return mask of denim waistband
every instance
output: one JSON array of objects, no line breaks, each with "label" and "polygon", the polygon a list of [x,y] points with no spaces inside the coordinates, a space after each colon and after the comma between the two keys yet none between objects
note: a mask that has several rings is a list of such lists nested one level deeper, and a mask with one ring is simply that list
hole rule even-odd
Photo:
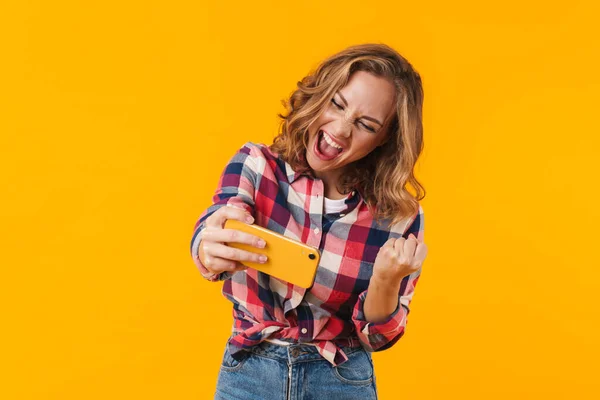
[{"label": "denim waistband", "polygon": [[[326,361],[319,353],[317,347],[313,345],[294,343],[287,346],[264,341],[246,351],[250,353],[282,361],[290,364],[313,361]],[[370,357],[370,354],[361,347],[341,347],[345,354],[348,355],[358,351],[365,351]]]}]

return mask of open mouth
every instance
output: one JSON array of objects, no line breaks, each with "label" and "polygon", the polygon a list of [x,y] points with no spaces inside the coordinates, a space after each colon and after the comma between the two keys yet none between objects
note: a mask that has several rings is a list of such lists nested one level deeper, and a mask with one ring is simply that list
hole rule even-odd
[{"label": "open mouth", "polygon": [[321,130],[319,130],[315,144],[315,152],[320,159],[327,161],[331,160],[335,158],[341,154],[345,150],[338,145],[329,137]]}]

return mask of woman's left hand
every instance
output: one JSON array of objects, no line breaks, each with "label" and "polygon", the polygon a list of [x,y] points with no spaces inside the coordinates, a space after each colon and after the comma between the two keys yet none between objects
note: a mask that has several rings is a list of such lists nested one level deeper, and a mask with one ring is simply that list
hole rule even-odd
[{"label": "woman's left hand", "polygon": [[422,241],[418,241],[412,232],[407,239],[402,237],[397,239],[390,238],[379,251],[374,264],[372,277],[382,282],[387,282],[392,285],[398,283],[406,276],[418,270],[423,263],[427,254],[427,245]]}]

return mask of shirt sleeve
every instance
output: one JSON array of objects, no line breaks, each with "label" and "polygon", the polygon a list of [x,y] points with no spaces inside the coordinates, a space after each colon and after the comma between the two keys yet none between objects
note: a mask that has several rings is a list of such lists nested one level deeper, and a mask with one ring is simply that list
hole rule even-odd
[{"label": "shirt sleeve", "polygon": [[252,142],[248,142],[238,150],[225,167],[220,177],[211,205],[201,214],[194,227],[190,250],[193,261],[203,277],[209,281],[213,282],[225,280],[231,277],[234,273],[226,271],[216,274],[209,272],[199,259],[200,232],[205,228],[207,218],[220,208],[224,206],[238,207],[255,216],[255,189],[257,181],[260,150],[256,148]]},{"label": "shirt sleeve", "polygon": [[[407,317],[410,311],[409,307],[413,297],[415,288],[420,276],[422,268],[403,278],[400,288],[398,305],[394,312],[385,320],[377,323],[367,322],[364,312],[364,305],[368,290],[361,292],[353,310],[352,319],[354,325],[356,329],[357,335],[361,343],[366,350],[371,352],[384,350],[394,345],[404,334],[407,321]],[[412,232],[419,240],[423,240],[424,235],[424,224],[423,209],[419,205],[419,210],[416,217],[410,226],[402,236],[406,238]]]}]

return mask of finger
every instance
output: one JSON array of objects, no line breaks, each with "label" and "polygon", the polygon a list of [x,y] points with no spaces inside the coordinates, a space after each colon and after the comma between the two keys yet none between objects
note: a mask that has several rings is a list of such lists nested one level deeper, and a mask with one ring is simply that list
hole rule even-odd
[{"label": "finger", "polygon": [[229,260],[224,259],[219,257],[207,256],[205,261],[205,265],[206,269],[213,273],[218,273],[226,271],[239,271],[246,270],[248,267],[244,265],[237,261]]},{"label": "finger", "polygon": [[422,241],[422,239],[421,241],[418,237],[417,238],[418,232],[416,236],[414,233],[411,233],[409,236],[409,238],[413,238],[419,243],[423,242]]},{"label": "finger", "polygon": [[395,244],[398,240],[395,238],[389,238],[384,244],[381,249],[381,251],[383,251],[385,255],[391,259],[395,258],[397,257],[397,253],[395,250]]},{"label": "finger", "polygon": [[402,257],[404,254],[404,244],[406,240],[405,238],[401,237],[397,239],[396,240],[394,247],[395,252],[397,253],[399,257]]},{"label": "finger", "polygon": [[[247,251],[228,246],[217,242],[213,242],[210,246],[209,254],[212,256],[219,257],[224,259],[243,262],[248,261],[262,264],[266,262],[266,257],[265,255]],[[264,257],[264,261],[261,260],[261,257]]]},{"label": "finger", "polygon": [[415,254],[414,260],[413,260],[415,265],[420,267],[423,263],[428,253],[428,249],[427,245],[423,242],[422,242],[418,244]]},{"label": "finger", "polygon": [[248,269],[250,267],[243,265],[244,264],[238,262],[237,265],[232,271],[244,271]]},{"label": "finger", "polygon": [[384,243],[384,247],[387,246],[395,247],[394,246],[394,245],[397,239],[395,238],[390,238]]},{"label": "finger", "polygon": [[209,240],[215,242],[231,242],[247,244],[259,248],[263,248],[266,246],[266,242],[259,237],[242,231],[231,229],[225,229],[213,228],[211,229],[206,229],[201,232],[201,236],[203,240]]},{"label": "finger", "polygon": [[414,256],[415,251],[418,243],[415,236],[411,234],[405,241],[403,250],[404,254],[412,259]]},{"label": "finger", "polygon": [[206,221],[206,226],[222,228],[224,224],[227,219],[234,219],[242,222],[249,223],[253,223],[254,219],[246,210],[238,208],[234,206],[228,206],[230,205],[220,208],[211,215]]}]

